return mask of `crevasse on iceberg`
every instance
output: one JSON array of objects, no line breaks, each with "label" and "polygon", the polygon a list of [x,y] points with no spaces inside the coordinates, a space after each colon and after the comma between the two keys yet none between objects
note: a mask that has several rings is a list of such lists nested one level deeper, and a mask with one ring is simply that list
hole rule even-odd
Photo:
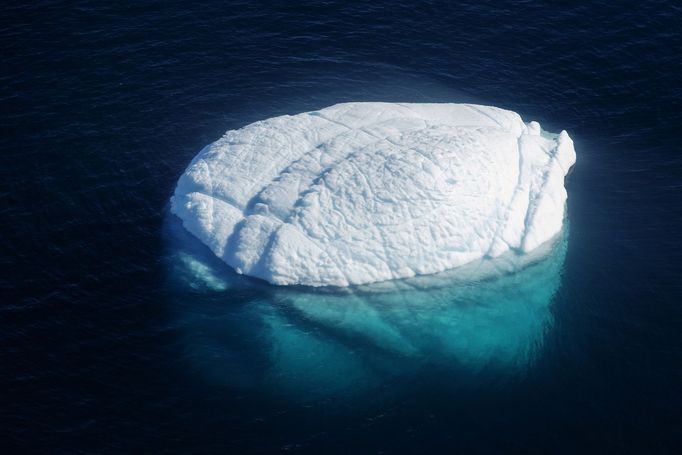
[{"label": "crevasse on iceberg", "polygon": [[495,257],[511,249],[526,253],[555,236],[562,228],[566,197],[563,179],[575,161],[574,145],[565,130],[556,136],[542,132],[537,121],[526,125],[517,113],[493,107],[465,104],[344,103],[313,112],[267,119],[227,133],[222,138],[201,150],[178,181],[170,210],[182,220],[184,226],[236,271],[278,284],[327,285],[344,286],[439,272],[486,256]]}]

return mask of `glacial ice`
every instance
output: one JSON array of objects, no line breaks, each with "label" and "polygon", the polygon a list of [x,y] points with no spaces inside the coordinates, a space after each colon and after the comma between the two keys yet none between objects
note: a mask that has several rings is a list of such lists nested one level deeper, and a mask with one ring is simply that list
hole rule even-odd
[{"label": "glacial ice", "polygon": [[171,202],[171,211],[181,219],[184,227],[238,272],[279,284],[347,286],[442,272],[485,257],[497,257],[510,250],[528,253],[561,232],[567,195],[563,179],[576,160],[572,141],[564,130],[556,136],[542,131],[537,121],[525,124],[517,113],[497,108],[470,104],[409,104],[373,103],[342,103],[317,111],[266,119],[226,133],[222,138],[206,147],[195,157],[179,180]]}]

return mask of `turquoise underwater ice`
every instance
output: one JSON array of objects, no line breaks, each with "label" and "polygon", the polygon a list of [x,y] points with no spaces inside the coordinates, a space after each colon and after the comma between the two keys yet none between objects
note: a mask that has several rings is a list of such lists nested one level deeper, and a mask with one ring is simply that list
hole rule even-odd
[{"label": "turquoise underwater ice", "polygon": [[509,253],[493,260],[486,259],[445,273],[347,288],[280,287],[236,274],[182,227],[178,219],[169,214],[165,228],[169,292],[175,322],[183,333],[184,359],[205,380],[297,400],[315,399],[336,394],[364,394],[395,380],[435,369],[455,375],[472,375],[493,368],[503,373],[515,374],[530,368],[543,347],[543,342],[553,325],[551,302],[560,285],[568,238],[568,222],[558,237],[529,254]]}]

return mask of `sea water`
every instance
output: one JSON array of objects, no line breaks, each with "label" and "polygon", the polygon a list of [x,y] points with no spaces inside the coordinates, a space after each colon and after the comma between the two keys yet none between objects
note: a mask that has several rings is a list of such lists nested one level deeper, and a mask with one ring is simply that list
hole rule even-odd
[{"label": "sea water", "polygon": [[[0,25],[3,47],[1,172],[2,224],[0,342],[0,440],[6,453],[270,453],[290,450],[310,453],[537,452],[676,452],[680,451],[682,278],[679,127],[682,122],[680,27],[682,12],[675,1],[652,1],[626,5],[602,1],[565,4],[534,2],[162,2],[138,1],[131,5],[50,1],[5,5]],[[568,130],[580,157],[566,181],[568,229],[544,259],[496,275],[337,292],[281,289],[237,275],[205,251],[169,236],[168,201],[179,176],[201,147],[231,130],[264,118],[319,109],[342,101],[469,102],[503,107],[540,122],[547,131]]]}]

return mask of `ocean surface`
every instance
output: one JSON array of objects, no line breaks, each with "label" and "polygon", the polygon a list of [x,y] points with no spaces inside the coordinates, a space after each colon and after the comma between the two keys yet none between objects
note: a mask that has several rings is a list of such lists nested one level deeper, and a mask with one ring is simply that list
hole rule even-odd
[{"label": "ocean surface", "polygon": [[[682,7],[675,1],[619,2],[390,2],[139,1],[123,7],[103,2],[5,2],[0,16],[1,58],[0,208],[2,228],[0,263],[0,448],[3,453],[552,453],[678,453],[682,447],[682,46]],[[473,102],[510,109],[554,132],[566,129],[575,141],[578,161],[568,179],[567,227],[546,256],[499,275],[466,279],[456,275],[380,287],[340,290],[283,289],[236,275],[187,234],[169,212],[168,202],[177,180],[198,150],[227,131],[272,116],[313,110],[344,101]]]}]

